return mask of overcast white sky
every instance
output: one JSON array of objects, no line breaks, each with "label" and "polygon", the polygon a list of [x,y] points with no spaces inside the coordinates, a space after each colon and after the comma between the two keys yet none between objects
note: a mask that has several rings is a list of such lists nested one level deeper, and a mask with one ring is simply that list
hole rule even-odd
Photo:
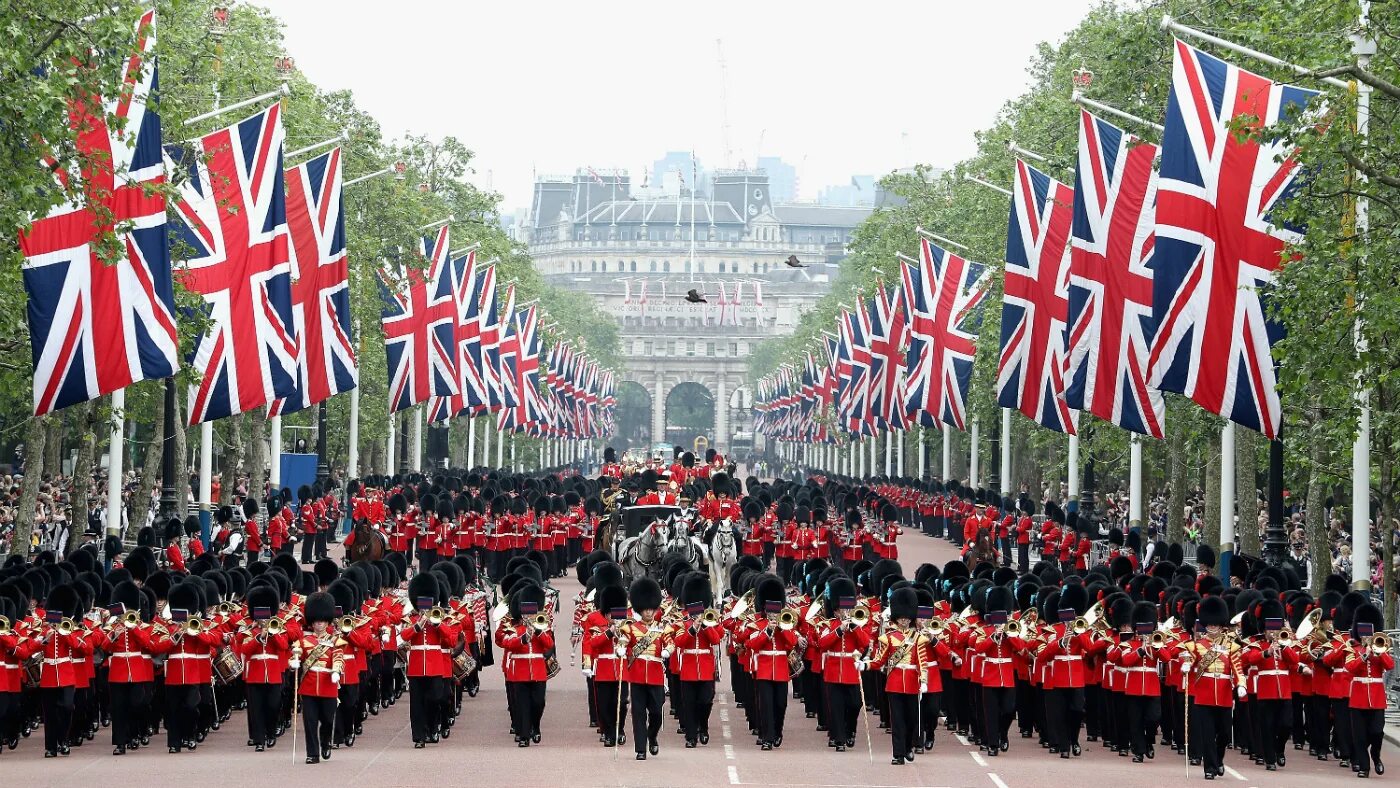
[{"label": "overcast white sky", "polygon": [[349,88],[392,138],[407,132],[458,136],[476,153],[474,182],[504,193],[506,214],[529,204],[533,173],[565,175],[582,166],[629,169],[634,180],[667,150],[694,150],[706,168],[726,164],[717,38],[724,42],[731,166],[776,154],[798,167],[802,199],[813,199],[824,185],[848,183],[852,174],[881,174],[915,162],[947,166],[972,153],[974,131],[989,124],[999,106],[1027,86],[1026,67],[1038,41],[1058,41],[1097,0],[1002,0],[995,2],[857,2],[732,0],[577,3],[551,0],[442,2],[435,0],[256,0],[284,19],[289,52],[309,78],[326,89]]}]

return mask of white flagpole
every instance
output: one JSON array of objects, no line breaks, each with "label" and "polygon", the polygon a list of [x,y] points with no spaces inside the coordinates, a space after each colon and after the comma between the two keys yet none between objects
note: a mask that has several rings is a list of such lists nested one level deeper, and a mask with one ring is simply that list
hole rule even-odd
[{"label": "white flagpole", "polygon": [[1140,436],[1135,433],[1130,438],[1130,480],[1129,503],[1129,527],[1142,526],[1142,506],[1143,502],[1142,481],[1142,444]]},{"label": "white flagpole", "polygon": [[490,448],[491,444],[490,435],[489,410],[486,411],[488,418],[483,422],[482,439],[482,451],[481,466],[490,466],[491,462],[490,460],[491,456]]},{"label": "white flagpole", "polygon": [[894,435],[893,437],[894,430],[891,428],[886,431],[885,436],[885,475],[889,476],[893,475]]},{"label": "white flagpole", "polygon": [[467,439],[467,456],[466,467],[469,469],[475,467],[475,454],[476,432],[475,425],[476,421],[474,417],[467,415],[466,422],[468,430]]},{"label": "white flagpole", "polygon": [[1003,495],[1010,496],[1013,488],[1011,468],[1011,457],[1012,411],[1008,408],[1001,408],[1001,415],[1002,419],[1001,426],[1000,449],[1000,476]]},{"label": "white flagpole", "polygon": [[969,466],[969,486],[975,488],[979,487],[979,464],[980,420],[974,416],[971,423],[971,432]]},{"label": "white flagpole", "polygon": [[918,442],[918,475],[921,480],[924,478],[926,470],[926,459],[925,455],[926,437],[926,429],[920,429],[918,433],[917,444]]},{"label": "white flagpole", "polygon": [[397,442],[396,438],[397,418],[397,414],[391,411],[389,414],[386,459],[386,474],[392,476],[397,472]]},{"label": "white flagpole", "polygon": [[417,473],[422,471],[422,453],[423,411],[422,407],[415,407],[412,412],[410,428],[410,470]]},{"label": "white flagpole", "polygon": [[111,392],[111,409],[106,516],[106,535],[122,535],[121,527],[123,506],[121,496],[123,474],[125,389],[121,388]]},{"label": "white flagpole", "polygon": [[951,426],[946,423],[942,425],[942,480],[946,482],[951,479],[951,434],[952,430]]},{"label": "white flagpole", "polygon": [[1067,505],[1076,502],[1079,496],[1080,446],[1078,434],[1069,436],[1068,453],[1068,472],[1067,495]]},{"label": "white flagpole", "polygon": [[269,451],[270,456],[269,473],[269,482],[272,490],[281,490],[281,474],[280,459],[282,451],[281,415],[276,415],[269,419],[270,432]]},{"label": "white flagpole", "polygon": [[897,431],[896,473],[897,476],[904,477],[905,464],[904,455],[905,430],[902,429]]},{"label": "white flagpole", "polygon": [[360,421],[360,388],[358,383],[350,391],[350,413],[348,441],[347,474],[348,478],[356,478],[359,474],[359,443]]},{"label": "white flagpole", "polygon": [[[1236,536],[1235,531],[1235,464],[1236,458],[1235,435],[1236,426],[1234,422],[1227,421],[1221,433],[1220,523],[1220,542],[1219,547],[1222,554],[1235,551]],[[1219,568],[1223,577],[1229,578],[1229,562],[1222,560]],[[1248,525],[1255,527],[1252,517]]]},{"label": "white flagpole", "polygon": [[201,510],[200,518],[201,526],[201,537],[207,547],[211,525],[213,505],[212,490],[213,423],[206,420],[200,424],[200,458],[199,495]]},{"label": "white flagpole", "polygon": [[504,459],[504,444],[505,436],[500,430],[498,425],[497,429],[496,452],[496,467],[499,468],[503,467]]}]

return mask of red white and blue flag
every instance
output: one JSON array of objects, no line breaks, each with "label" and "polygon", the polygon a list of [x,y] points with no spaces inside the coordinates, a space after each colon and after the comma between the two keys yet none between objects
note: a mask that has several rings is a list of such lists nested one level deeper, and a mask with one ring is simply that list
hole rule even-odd
[{"label": "red white and blue flag", "polygon": [[908,338],[908,326],[901,288],[886,288],[882,282],[869,302],[869,327],[868,342],[870,350],[871,368],[867,398],[871,420],[880,427],[886,429],[906,427],[904,376]]},{"label": "red white and blue flag", "polygon": [[476,290],[478,283],[474,249],[466,255],[451,262],[452,286],[455,292],[454,308],[456,312],[454,369],[456,375],[457,393],[447,396],[434,396],[429,399],[428,412],[430,421],[439,422],[456,416],[470,409],[472,388],[481,386],[481,375],[478,366],[480,351],[479,301]]},{"label": "red white and blue flag", "polygon": [[1147,382],[1147,362],[1152,334],[1152,301],[1153,273],[1149,264],[1155,242],[1154,217],[1157,183],[1155,164],[1158,147],[1138,140],[1120,128],[1081,111],[1078,164],[1074,196],[1069,287],[1069,354],[1066,395],[1068,405],[1132,431],[1162,438],[1164,407],[1162,393]]},{"label": "red white and blue flag", "polygon": [[1065,399],[1066,328],[1068,317],[1068,246],[1074,196],[1071,189],[1021,160],[1017,160],[1008,230],[998,373],[998,401],[1001,406],[1019,409],[1023,414],[1046,427],[1073,435],[1076,417]]},{"label": "red white and blue flag", "polygon": [[191,390],[188,422],[196,424],[267,406],[273,399],[292,396],[296,392],[297,346],[292,306],[291,265],[284,184],[282,109],[279,103],[230,127],[208,134],[196,141],[178,209],[181,220],[180,237],[190,254],[176,274],[186,290],[202,295],[209,327],[196,343],[192,364],[201,377]]},{"label": "red white and blue flag", "polygon": [[480,301],[478,309],[478,319],[481,354],[479,370],[485,390],[484,400],[479,403],[473,402],[473,414],[487,410],[494,411],[502,406],[502,396],[500,376],[500,345],[503,331],[501,313],[499,309],[496,270],[494,265],[488,267],[480,287]]},{"label": "red white and blue flag", "polygon": [[450,240],[449,228],[443,225],[434,238],[423,238],[420,253],[427,262],[427,270],[399,265],[395,271],[380,271],[379,284],[383,301],[382,324],[386,347],[390,412],[398,412],[428,400],[432,396],[448,396],[456,393],[455,352],[456,303],[448,251]]},{"label": "red white and blue flag", "polygon": [[293,316],[298,343],[296,389],[292,396],[274,401],[270,411],[273,415],[296,412],[357,386],[358,366],[352,338],[345,225],[343,210],[342,149],[337,147],[285,172],[287,211],[294,279],[292,287]]},{"label": "red white and blue flag", "polygon": [[1149,361],[1149,381],[1164,390],[1182,393],[1212,412],[1275,438],[1280,425],[1281,413],[1271,346],[1282,336],[1282,326],[1270,319],[1260,297],[1284,262],[1285,246],[1300,239],[1302,230],[1277,221],[1271,212],[1295,190],[1299,167],[1289,146],[1245,133],[1277,122],[1306,107],[1316,92],[1273,82],[1179,42],[1175,42],[1172,85],[1163,138],[1157,213],[1153,311],[1157,326]]},{"label": "red white and blue flag", "polygon": [[[141,380],[170,377],[179,365],[165,199],[155,188],[166,182],[159,117],[149,103],[157,89],[155,12],[147,10],[137,23],[135,53],[122,63],[122,93],[110,99],[94,96],[71,101],[68,114],[79,162],[79,171],[54,170],[60,186],[74,195],[21,233],[18,242],[25,258],[23,272],[34,372],[32,391],[36,416],[107,394]],[[101,260],[100,247],[105,240],[121,253],[116,260]],[[123,128],[108,128],[107,115],[126,120]]]},{"label": "red white and blue flag", "polygon": [[919,266],[902,264],[905,301],[908,306],[910,339],[906,361],[906,409],[922,426],[933,427],[947,423],[961,430],[966,429],[967,397],[973,367],[977,336],[975,330],[986,295],[986,266],[971,262],[922,238]]}]

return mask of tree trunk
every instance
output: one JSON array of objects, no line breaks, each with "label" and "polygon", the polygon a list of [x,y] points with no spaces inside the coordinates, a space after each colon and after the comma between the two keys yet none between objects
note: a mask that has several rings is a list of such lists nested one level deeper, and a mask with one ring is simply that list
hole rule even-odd
[{"label": "tree trunk", "polygon": [[[128,504],[128,529],[139,529],[146,524],[151,505],[151,495],[158,481],[161,468],[165,406],[165,398],[161,390],[154,399],[152,435],[145,451],[137,490]],[[158,532],[163,524],[156,524]]]},{"label": "tree trunk", "polygon": [[267,446],[264,439],[267,432],[268,420],[261,409],[246,413],[248,471],[249,475],[248,494],[262,503],[265,486],[264,477],[267,465]]},{"label": "tree trunk", "polygon": [[43,467],[46,473],[54,477],[62,474],[62,460],[64,412],[52,413],[45,421],[46,434],[44,444]]},{"label": "tree trunk", "polygon": [[70,553],[79,543],[76,535],[86,530],[89,504],[89,492],[92,486],[92,469],[95,446],[95,440],[93,418],[94,412],[93,403],[89,401],[76,406],[74,410],[78,429],[79,445],[73,473],[73,482],[71,502],[72,516],[72,537],[68,543]]},{"label": "tree trunk", "polygon": [[190,473],[188,443],[187,416],[184,405],[185,395],[185,386],[176,385],[176,403],[177,411],[174,421],[175,425],[174,448],[177,459],[176,464],[177,477],[175,481],[176,507],[182,517],[188,513],[190,498]]},{"label": "tree trunk", "polygon": [[[1316,470],[1324,467],[1329,457],[1325,441],[1314,438],[1311,442],[1310,461],[1313,469],[1307,491],[1305,522],[1309,551],[1312,558],[1312,567],[1310,587],[1315,597],[1321,594],[1326,578],[1332,571],[1331,548],[1324,504],[1327,493],[1321,473]],[[1314,425],[1323,418],[1315,406],[1311,415]]]},{"label": "tree trunk", "polygon": [[23,476],[17,515],[10,550],[11,555],[29,556],[38,492],[43,475],[47,432],[45,423],[51,416],[32,418],[26,431]]},{"label": "tree trunk", "polygon": [[224,466],[221,476],[221,486],[218,504],[222,506],[231,504],[243,468],[244,450],[243,432],[242,428],[244,415],[240,413],[228,419],[229,433],[227,444],[230,450],[226,455],[228,459]]},{"label": "tree trunk", "polygon": [[1237,428],[1235,432],[1236,448],[1235,470],[1237,527],[1236,526],[1237,551],[1252,556],[1261,556],[1261,541],[1258,524],[1260,509],[1258,498],[1257,477],[1259,433],[1249,429]]},{"label": "tree trunk", "polygon": [[1207,459],[1205,465],[1205,510],[1202,530],[1203,542],[1217,549],[1221,547],[1220,483],[1221,479],[1220,466],[1221,449],[1220,434],[1218,428],[1209,431],[1205,447],[1204,455]]},{"label": "tree trunk", "polygon": [[1185,543],[1185,528],[1184,511],[1187,499],[1187,460],[1184,433],[1181,429],[1171,430],[1168,446],[1170,470],[1169,491],[1167,518],[1167,539],[1169,543]]}]

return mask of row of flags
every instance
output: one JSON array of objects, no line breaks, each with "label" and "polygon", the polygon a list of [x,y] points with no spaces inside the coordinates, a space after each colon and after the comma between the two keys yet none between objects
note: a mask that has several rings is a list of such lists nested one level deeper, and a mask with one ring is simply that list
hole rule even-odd
[{"label": "row of flags", "polygon": [[[1171,91],[1161,145],[1145,141],[1086,111],[1080,114],[1078,162],[1072,187],[1018,158],[1011,186],[997,375],[997,402],[1052,430],[1074,434],[1080,410],[1132,431],[1159,438],[1164,434],[1163,392],[1181,393],[1211,412],[1275,438],[1282,420],[1271,348],[1283,328],[1269,316],[1262,298],[1302,229],[1277,220],[1273,211],[1294,192],[1300,167],[1285,143],[1238,133],[1239,125],[1257,130],[1307,109],[1316,92],[1266,79],[1176,40]],[[988,267],[964,259],[924,237],[917,261],[901,260],[899,286],[879,285],[874,294],[838,315],[835,329],[801,365],[785,365],[759,383],[758,427],[772,438],[800,441],[831,441],[838,430],[855,438],[888,429],[945,424],[966,430],[966,402],[989,277]]]},{"label": "row of flags", "polygon": [[[718,284],[718,296],[707,295],[707,303],[687,305],[690,309],[700,314],[703,324],[722,326],[728,325],[737,326],[741,324],[740,310],[745,304],[745,284],[749,284],[753,292],[747,304],[760,310],[764,305],[761,282],[740,280],[728,282],[720,280]],[[650,299],[648,291],[650,283],[647,279],[636,279],[634,289],[634,279],[624,279],[623,306],[637,305],[642,317],[646,316]],[[666,281],[662,279],[656,282],[659,287],[659,302],[667,303]]]},{"label": "row of flags", "polygon": [[[200,296],[204,328],[188,361],[200,378],[189,390],[189,423],[196,424],[262,408],[274,416],[299,411],[358,386],[358,361],[352,336],[343,190],[343,151],[338,147],[286,170],[281,103],[194,141],[191,147],[163,146],[160,120],[151,103],[157,90],[155,12],[148,9],[137,22],[137,55],[124,61],[120,96],[73,101],[69,109],[81,167],[71,172],[49,163],[61,185],[77,191],[80,197],[51,211],[20,234],[34,365],[34,408],[36,416],[111,393],[139,381],[171,377],[179,368],[174,281]],[[514,285],[498,300],[495,266],[476,264],[475,253],[449,260],[449,229],[444,226],[419,249],[427,267],[386,267],[380,275],[391,413],[425,402],[434,419],[491,412],[502,427],[542,435],[577,435],[580,417],[592,431],[609,428],[612,378],[582,353],[564,372],[581,397],[592,397],[593,410],[581,415],[557,413],[558,406],[539,390],[539,307],[516,307]],[[172,206],[156,188],[181,169],[185,175]],[[109,114],[125,121],[108,127]]]}]

